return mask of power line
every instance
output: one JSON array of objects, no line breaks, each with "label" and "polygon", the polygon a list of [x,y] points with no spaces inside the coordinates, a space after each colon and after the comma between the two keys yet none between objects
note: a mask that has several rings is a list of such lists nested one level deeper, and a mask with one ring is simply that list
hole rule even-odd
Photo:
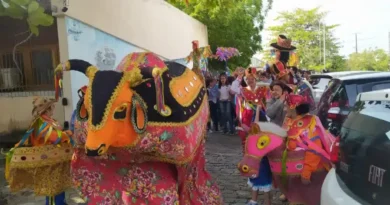
[{"label": "power line", "polygon": [[[376,38],[374,37],[370,37],[372,38],[366,38],[358,39],[359,42],[362,41],[372,40]],[[350,40],[346,41],[342,41],[341,43],[348,43],[355,42],[355,40]]]}]

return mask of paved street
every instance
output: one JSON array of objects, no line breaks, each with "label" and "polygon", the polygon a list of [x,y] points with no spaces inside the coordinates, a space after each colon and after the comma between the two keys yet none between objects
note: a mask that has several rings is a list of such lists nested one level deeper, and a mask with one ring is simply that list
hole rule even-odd
[{"label": "paved street", "polygon": [[[218,133],[213,133],[208,136],[207,143],[207,159],[208,169],[214,178],[219,184],[223,194],[225,204],[230,205],[244,205],[250,197],[250,190],[246,184],[247,178],[241,177],[236,167],[237,163],[241,157],[241,144],[238,136],[225,136]],[[44,197],[36,197],[29,191],[20,192],[11,194],[6,186],[4,178],[4,163],[2,161],[0,171],[0,183],[1,187],[0,192],[0,205],[44,205]],[[82,204],[83,200],[72,190],[67,191],[67,200],[70,205]],[[277,199],[280,194],[273,192],[273,204],[278,205],[284,204]],[[259,196],[259,202],[262,202],[262,196]]]}]

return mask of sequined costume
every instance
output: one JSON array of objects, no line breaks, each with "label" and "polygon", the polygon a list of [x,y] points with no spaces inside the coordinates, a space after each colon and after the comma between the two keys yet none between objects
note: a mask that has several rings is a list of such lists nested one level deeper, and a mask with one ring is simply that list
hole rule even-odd
[{"label": "sequined costume", "polygon": [[72,173],[74,184],[90,204],[191,204],[218,205],[223,204],[219,190],[205,169],[204,146],[204,140],[209,112],[207,98],[203,80],[199,77],[199,73],[193,71],[178,63],[161,61],[154,53],[132,53],[125,57],[115,71],[100,71],[95,67],[84,61],[78,60],[71,60],[58,67],[57,71],[66,70],[77,70],[86,74],[90,82],[88,86],[79,90],[80,99],[76,110],[75,131],[75,138],[77,146],[72,163]]},{"label": "sequined costume", "polygon": [[[308,114],[305,114],[293,119],[292,120],[288,130],[288,139],[287,148],[290,150],[294,150],[298,148],[301,148],[306,150],[304,159],[304,163],[301,175],[301,177],[310,181],[311,173],[319,169],[329,169],[330,165],[329,156],[330,148],[333,138],[323,127],[317,116]],[[290,109],[294,109],[298,106],[304,104],[308,104],[305,96],[299,95],[288,95],[286,98],[286,102]]]},{"label": "sequined costume", "polygon": [[[238,130],[238,134],[241,139],[243,150],[244,152],[245,140],[247,136],[247,132],[251,124],[254,120],[256,110],[258,105],[262,106],[262,111],[264,114],[266,102],[266,98],[268,90],[269,89],[267,84],[262,84],[260,85],[256,85],[255,90],[251,90],[250,86],[244,87],[240,87],[239,91],[236,96],[236,114],[238,118],[239,124]],[[255,68],[250,68],[246,70],[246,76],[250,75],[255,76],[256,72]]]}]

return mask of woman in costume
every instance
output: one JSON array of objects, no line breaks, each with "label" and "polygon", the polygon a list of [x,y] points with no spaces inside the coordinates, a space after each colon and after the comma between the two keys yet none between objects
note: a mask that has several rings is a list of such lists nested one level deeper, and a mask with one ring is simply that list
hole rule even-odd
[{"label": "woman in costume", "polygon": [[254,119],[256,113],[257,105],[262,106],[261,115],[265,117],[265,107],[266,101],[265,97],[267,92],[267,83],[262,86],[258,86],[256,81],[257,75],[255,68],[248,68],[245,72],[245,78],[241,82],[241,86],[238,93],[236,92],[237,99],[236,108],[238,120],[239,121],[238,134],[241,138],[243,149],[244,150],[246,135],[247,137],[247,131]]},{"label": "woman in costume", "polygon": [[71,187],[70,168],[70,161],[73,149],[69,144],[74,142],[71,140],[72,132],[68,130],[64,131],[52,117],[54,112],[55,100],[38,97],[33,100],[33,111],[32,109],[33,120],[28,130],[22,138],[7,155],[6,170],[6,178],[10,185],[11,191],[18,191],[25,188],[30,188],[34,190],[35,195],[42,195],[46,196],[46,205],[65,205],[65,190]]}]

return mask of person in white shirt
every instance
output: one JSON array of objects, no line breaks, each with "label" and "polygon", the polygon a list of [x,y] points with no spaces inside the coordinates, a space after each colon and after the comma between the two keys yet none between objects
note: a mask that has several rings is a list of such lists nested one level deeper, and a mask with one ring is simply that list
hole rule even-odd
[{"label": "person in white shirt", "polygon": [[235,80],[233,82],[231,88],[232,94],[236,95],[240,93],[241,85],[241,83],[245,74],[245,69],[241,67],[238,67],[235,72],[237,76]]},{"label": "person in white shirt", "polygon": [[225,134],[229,133],[233,135],[234,133],[234,126],[231,111],[232,113],[231,100],[231,93],[232,95],[231,86],[228,84],[227,79],[227,75],[224,73],[222,73],[219,78],[219,86],[218,84],[219,92],[219,103],[221,115],[221,120],[220,120],[223,131]]}]

